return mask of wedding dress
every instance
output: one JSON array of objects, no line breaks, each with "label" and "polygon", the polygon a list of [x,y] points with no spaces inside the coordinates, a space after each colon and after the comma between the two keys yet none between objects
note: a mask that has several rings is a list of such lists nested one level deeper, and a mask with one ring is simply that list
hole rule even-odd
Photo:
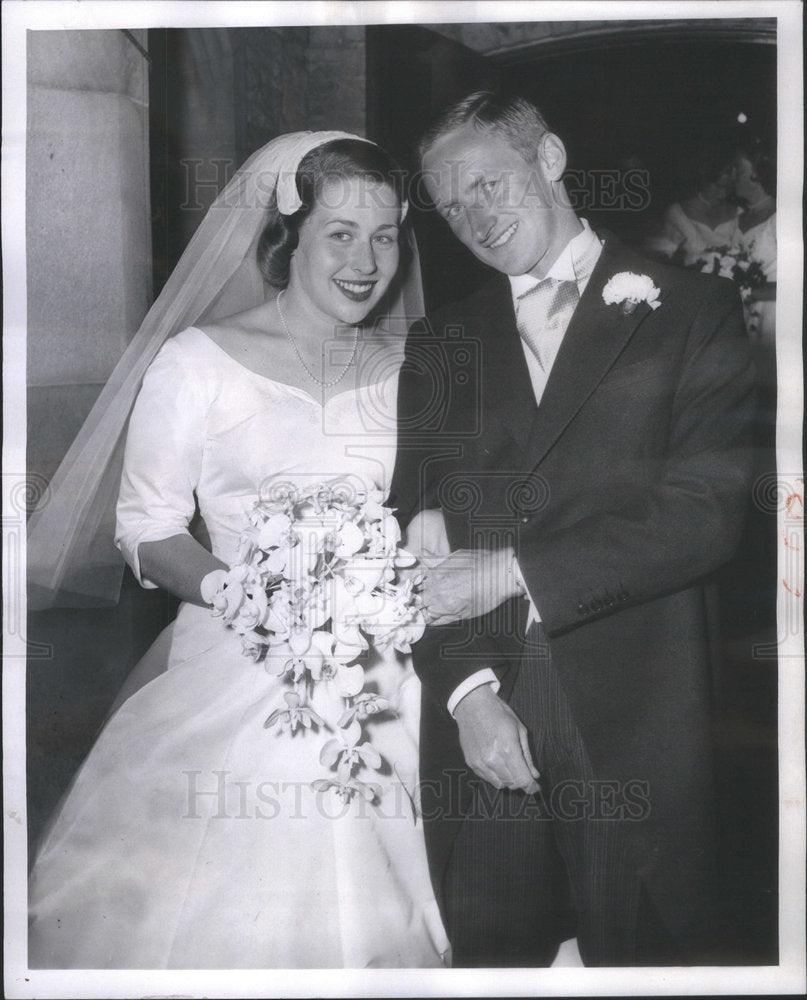
[{"label": "wedding dress", "polygon": [[[777,263],[776,212],[762,222],[739,234],[739,245],[747,250],[750,256],[759,261],[767,281],[776,283]],[[747,306],[747,322],[751,333],[765,343],[773,343],[775,334],[775,301],[756,301]]]},{"label": "wedding dress", "polygon": [[649,241],[648,249],[671,257],[677,252],[683,253],[683,263],[688,265],[693,263],[707,250],[737,245],[740,234],[738,224],[739,208],[735,216],[713,228],[703,222],[693,219],[685,213],[680,203],[675,202],[665,212],[661,233]]},{"label": "wedding dress", "polygon": [[[439,966],[448,946],[430,885],[421,824],[414,809],[420,689],[409,658],[390,650],[366,662],[366,688],[387,699],[394,710],[367,719],[365,733],[386,763],[359,776],[380,790],[376,803],[313,790],[312,781],[333,776],[319,755],[346,703],[328,683],[317,684],[310,703],[327,725],[290,733],[263,726],[273,711],[284,708],[289,684],[243,654],[238,636],[205,608],[184,604],[174,626],[168,669],[131,696],[108,721],[44,838],[31,875],[29,961],[32,968],[303,968]],[[273,483],[304,485],[345,478],[386,489],[394,461],[397,372],[389,373],[374,385],[341,391],[323,405],[301,389],[261,376],[244,367],[193,326],[167,341],[148,371],[131,419],[118,512],[118,540],[138,579],[137,545],[186,531],[197,500],[215,554],[229,565],[259,489]]]}]

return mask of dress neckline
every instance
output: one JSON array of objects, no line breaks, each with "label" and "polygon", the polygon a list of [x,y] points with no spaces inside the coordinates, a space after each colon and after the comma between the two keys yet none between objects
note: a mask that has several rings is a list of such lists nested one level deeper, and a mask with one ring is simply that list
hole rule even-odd
[{"label": "dress neckline", "polygon": [[[771,225],[771,221],[776,219],[776,210],[773,213],[764,219],[745,230],[740,229],[740,232],[743,237],[747,237],[751,233],[762,228],[763,227]],[[775,229],[775,222],[774,220],[773,225]]]},{"label": "dress neckline", "polygon": [[263,382],[273,385],[304,397],[312,403],[323,409],[341,396],[356,395],[362,391],[379,385],[390,378],[390,376],[375,383],[343,390],[335,393],[323,402],[316,398],[313,394],[302,388],[258,373],[233,357],[202,329],[194,325],[187,328],[201,335],[206,343],[212,346],[218,354],[222,355],[243,372]]},{"label": "dress neckline", "polygon": [[713,227],[708,223],[702,220],[694,218],[686,213],[680,201],[676,206],[681,216],[692,225],[698,227],[710,234],[717,235],[722,235],[721,231],[727,230],[730,232],[739,226],[740,210],[737,208],[734,215]]}]

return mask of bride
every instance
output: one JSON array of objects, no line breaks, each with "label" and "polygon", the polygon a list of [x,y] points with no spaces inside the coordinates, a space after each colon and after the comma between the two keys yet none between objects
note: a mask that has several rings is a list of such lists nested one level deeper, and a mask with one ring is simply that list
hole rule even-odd
[{"label": "bride", "polygon": [[[416,308],[417,262],[407,248],[401,173],[377,145],[338,133],[298,133],[276,139],[247,162],[216,202],[148,320],[108,413],[122,426],[128,414],[126,387],[147,367],[128,426],[117,512],[117,544],[143,587],[164,587],[183,600],[170,640],[168,668],[127,698],[108,721],[42,840],[30,880],[29,964],[33,968],[298,968],[440,966],[449,949],[431,890],[416,799],[419,691],[409,658],[392,651],[367,655],[364,687],[391,707],[365,722],[365,735],[385,765],[371,774],[378,798],[330,796],[311,787],[327,773],[320,756],[345,705],[337,685],[318,684],[310,702],[325,724],[290,732],[264,723],[287,706],[285,680],[243,654],[238,635],[210,614],[211,584],[237,559],[238,538],[257,499],[274,489],[343,481],[386,490],[395,456],[395,399],[408,309]],[[209,548],[195,539],[190,527],[198,511],[209,536]],[[112,468],[115,436],[100,419],[91,439],[105,433]],[[70,532],[86,539],[90,529],[80,524]],[[251,308],[226,317],[236,302]]]}]

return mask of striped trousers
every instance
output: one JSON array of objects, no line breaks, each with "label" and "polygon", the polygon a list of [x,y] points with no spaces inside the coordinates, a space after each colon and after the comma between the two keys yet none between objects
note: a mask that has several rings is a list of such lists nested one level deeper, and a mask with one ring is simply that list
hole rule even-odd
[{"label": "striped trousers", "polygon": [[609,811],[597,807],[604,783],[595,781],[593,770],[558,677],[541,626],[533,624],[509,704],[529,730],[534,760],[541,774],[541,791],[530,797],[520,791],[496,790],[482,780],[474,781],[471,805],[456,839],[443,886],[447,921],[455,967],[534,967],[550,965],[561,941],[576,935],[584,964],[620,966],[675,963],[674,948],[629,862],[624,833],[624,819],[607,818]]}]

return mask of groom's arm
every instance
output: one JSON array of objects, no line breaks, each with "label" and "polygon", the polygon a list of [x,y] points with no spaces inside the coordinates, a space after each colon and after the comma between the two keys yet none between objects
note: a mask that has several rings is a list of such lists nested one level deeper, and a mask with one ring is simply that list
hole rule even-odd
[{"label": "groom's arm", "polygon": [[529,524],[520,531],[516,555],[526,586],[550,635],[688,586],[730,560],[738,542],[746,510],[753,464],[754,377],[737,293],[720,283],[697,312],[690,327],[673,406],[668,451],[656,483],[632,489],[622,505],[589,514],[556,531]]}]

